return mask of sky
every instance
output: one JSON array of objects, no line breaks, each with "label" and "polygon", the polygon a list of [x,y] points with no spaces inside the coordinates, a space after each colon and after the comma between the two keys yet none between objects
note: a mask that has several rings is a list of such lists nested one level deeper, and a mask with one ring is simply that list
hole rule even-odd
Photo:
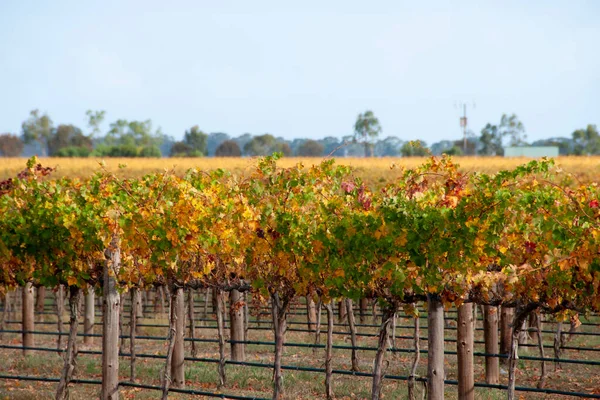
[{"label": "sky", "polygon": [[529,140],[570,135],[575,130],[600,121],[600,2],[592,0],[468,1],[284,1],[120,0],[88,1],[0,0],[0,132],[20,133],[22,122],[33,108],[49,114],[55,124],[70,123],[86,128],[85,110],[106,110],[105,131],[112,120],[150,120],[165,133],[179,139],[190,126],[197,125],[206,132],[224,132],[232,135],[269,133],[289,139],[351,136],[357,115],[369,109],[380,119],[383,137],[394,136],[404,140],[422,139],[429,144],[445,139],[461,139],[459,104],[466,103],[470,129],[477,134],[486,123],[498,123],[503,113],[516,114],[523,123]]}]

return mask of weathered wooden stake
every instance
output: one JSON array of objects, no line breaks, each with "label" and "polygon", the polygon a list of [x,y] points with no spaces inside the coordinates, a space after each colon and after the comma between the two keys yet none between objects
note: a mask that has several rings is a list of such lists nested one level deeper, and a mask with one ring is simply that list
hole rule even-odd
[{"label": "weathered wooden stake", "polygon": [[101,396],[102,400],[119,400],[119,331],[120,309],[120,297],[117,291],[116,280],[121,264],[121,256],[117,238],[113,237],[110,247],[106,252],[107,259],[104,269],[103,308],[102,362],[102,391]]},{"label": "weathered wooden stake", "polygon": [[[488,354],[498,354],[499,350],[498,341],[498,307],[492,306],[484,306],[484,331],[485,353]],[[499,384],[499,358],[495,356],[485,356],[486,376],[486,383],[491,384]]]},{"label": "weathered wooden stake", "polygon": [[474,325],[473,322],[474,316],[472,303],[464,303],[458,307],[457,345],[458,371],[458,396],[459,400],[474,400],[474,378],[473,355],[473,340],[474,342],[473,329]]},{"label": "weathered wooden stake", "polygon": [[442,400],[444,397],[444,380],[445,376],[444,367],[444,315],[442,303],[437,295],[432,294],[428,294],[428,376],[428,393],[427,400]]},{"label": "weathered wooden stake", "polygon": [[240,342],[244,341],[244,311],[242,297],[241,293],[237,290],[233,289],[230,293],[230,325],[231,355],[231,359],[235,361],[245,361],[245,344]]},{"label": "weathered wooden stake", "polygon": [[[32,333],[35,329],[34,310],[34,289],[32,283],[28,282],[23,289],[22,294],[22,337],[23,347],[34,347],[34,334]],[[32,354],[32,350],[24,349],[22,354],[26,356]]]},{"label": "weathered wooden stake", "polygon": [[[95,295],[94,290],[92,286],[88,286],[87,291],[85,295],[85,306],[84,329],[84,334],[88,335],[92,335],[94,333],[95,313]],[[85,345],[90,346],[93,344],[93,336],[84,336],[83,341]]]},{"label": "weathered wooden stake", "polygon": [[185,388],[184,351],[184,342],[185,320],[185,304],[184,291],[183,287],[175,287],[172,291],[172,300],[171,305],[172,309],[171,313],[175,315],[175,337],[171,368],[172,386],[178,388]]}]

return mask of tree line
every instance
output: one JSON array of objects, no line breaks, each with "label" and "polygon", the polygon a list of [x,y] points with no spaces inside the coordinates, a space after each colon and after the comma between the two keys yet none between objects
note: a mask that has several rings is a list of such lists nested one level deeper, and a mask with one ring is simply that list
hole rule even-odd
[{"label": "tree line", "polygon": [[109,124],[109,130],[103,133],[101,126],[106,118],[106,111],[86,111],[87,125],[84,130],[73,124],[55,124],[48,114],[35,109],[31,111],[29,117],[21,124],[21,133],[0,133],[0,155],[6,157],[30,156],[36,154],[43,156],[66,157],[224,157],[263,156],[278,152],[286,156],[318,157],[328,155],[339,157],[397,157],[422,156],[432,154],[503,156],[505,146],[557,146],[561,155],[587,155],[600,154],[600,133],[595,125],[589,124],[584,128],[575,130],[570,137],[558,137],[538,140],[528,143],[524,125],[515,114],[503,114],[498,123],[487,123],[477,136],[473,131],[467,131],[467,140],[443,140],[429,145],[422,139],[405,141],[395,136],[383,137],[381,124],[372,111],[368,110],[358,115],[352,133],[341,137],[328,136],[317,140],[305,138],[289,140],[267,133],[255,135],[247,133],[234,137],[222,132],[205,133],[197,124],[186,130],[182,140],[178,141],[158,128],[154,129],[150,118],[144,121],[119,119]]}]

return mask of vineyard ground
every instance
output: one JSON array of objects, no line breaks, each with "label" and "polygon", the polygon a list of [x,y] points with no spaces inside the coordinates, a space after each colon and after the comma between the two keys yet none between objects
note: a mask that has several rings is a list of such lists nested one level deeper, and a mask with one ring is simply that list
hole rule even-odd
[{"label": "vineyard ground", "polygon": [[[56,353],[36,351],[33,355],[24,357],[19,350],[0,349],[0,374],[59,377],[62,366],[62,357]],[[223,393],[270,399],[272,370],[267,368],[227,365],[227,385],[222,389]],[[546,363],[549,372],[546,387],[567,390],[592,392],[600,387],[599,367],[593,366],[563,364],[563,369],[555,371],[553,363]],[[284,371],[285,399],[312,399],[323,398],[324,375],[320,373],[297,371]],[[56,384],[10,380],[0,380],[0,398],[21,399],[53,398]],[[217,392],[217,364],[187,361],[186,366],[187,388]],[[334,388],[337,399],[364,399],[370,397],[371,378],[334,375]],[[323,368],[323,349],[285,347],[284,364]],[[160,376],[164,367],[162,359],[137,358],[137,382],[160,386]],[[101,379],[100,356],[80,354],[75,379]],[[521,360],[517,378],[517,385],[535,387],[541,363]],[[412,357],[410,353],[387,354],[389,364],[385,373],[392,375],[408,375]],[[272,364],[273,350],[271,346],[247,345],[247,361]],[[136,353],[166,355],[167,341],[137,339]],[[406,399],[406,382],[386,380],[384,384],[384,399]],[[70,398],[77,399],[97,398],[100,389],[98,385],[74,384]],[[149,399],[160,398],[159,391],[121,388],[122,398]],[[334,350],[334,369],[350,370],[350,350]],[[600,348],[600,336],[576,336],[568,345]],[[198,342],[198,358],[218,358],[217,344]],[[287,343],[314,343],[314,334],[290,331],[285,338]],[[492,400],[505,398],[505,393],[498,390],[477,388],[476,399]],[[359,351],[360,369],[364,372],[371,372],[374,351]],[[166,337],[167,327],[139,327],[139,336]],[[563,357],[580,360],[598,360],[596,352],[565,351]],[[273,341],[272,331],[249,329],[248,340]],[[216,328],[202,327],[203,322],[197,322],[196,337],[216,340]],[[56,336],[36,335],[36,347],[56,348]],[[456,379],[456,356],[446,355],[447,379]],[[5,334],[1,344],[21,345],[21,336],[16,333]],[[129,358],[121,357],[120,380],[129,380]],[[475,380],[484,382],[483,357],[475,360]],[[553,399],[570,398],[561,396],[522,393],[520,399]],[[359,337],[358,346],[376,346],[376,337]],[[143,318],[141,324],[168,324],[165,318]],[[334,345],[349,345],[349,336],[334,335]],[[412,339],[397,339],[397,348],[412,348]],[[446,385],[447,399],[457,399],[456,386]],[[425,375],[427,356],[423,353],[418,373],[421,377]],[[42,325],[38,324],[36,330],[56,332],[56,324]],[[92,347],[80,346],[80,350],[100,350],[100,341],[97,337]],[[520,350],[520,355],[539,356],[536,348]],[[289,320],[305,323],[305,316],[291,315]],[[361,327],[359,333],[376,333],[376,328]],[[398,318],[398,325],[411,325],[411,319]],[[405,328],[397,330],[397,335],[411,335],[411,331]],[[56,322],[56,316],[44,315],[44,322]],[[595,332],[597,327],[583,326],[582,332]],[[178,399],[189,398],[189,395],[171,394],[170,398]],[[455,351],[455,343],[447,341],[446,350]],[[454,338],[454,331],[447,329],[446,339]],[[545,333],[545,343],[551,345],[552,336]],[[124,338],[124,351],[129,352],[129,341]],[[9,324],[8,329],[21,329],[18,324]],[[186,341],[186,356],[190,355],[190,343]],[[475,352],[483,350],[483,345],[476,343]],[[482,331],[476,332],[476,340],[482,340]],[[507,376],[502,374],[501,383],[506,384]],[[421,341],[421,347],[426,349],[427,341]],[[545,329],[552,329],[552,324],[545,324]],[[546,357],[554,356],[548,348]],[[128,334],[126,320],[123,333]],[[306,328],[295,324],[292,328]],[[323,333],[321,343],[326,339]],[[96,325],[96,333],[101,327]],[[341,326],[334,330],[344,330]]]}]

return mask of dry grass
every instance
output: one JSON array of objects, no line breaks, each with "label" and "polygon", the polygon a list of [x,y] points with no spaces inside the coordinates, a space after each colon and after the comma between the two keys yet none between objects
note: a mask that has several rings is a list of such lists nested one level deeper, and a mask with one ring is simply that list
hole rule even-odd
[{"label": "dry grass", "polygon": [[[98,158],[41,158],[42,165],[57,167],[57,172],[52,176],[65,176],[85,178],[100,170],[100,162],[104,161],[107,169],[122,177],[138,177],[147,173],[172,170],[177,174],[182,174],[190,168],[196,168],[202,170],[208,170],[220,168],[228,170],[236,174],[244,174],[251,170],[256,163],[256,158],[167,158],[153,159],[131,158],[108,158],[103,160]],[[358,175],[367,179],[371,182],[379,182],[388,181],[398,175],[398,169],[390,170],[392,164],[399,166],[412,167],[422,163],[425,158],[336,158],[337,163],[352,166],[356,170]],[[528,158],[476,157],[457,157],[456,161],[464,171],[494,172],[504,169],[509,169],[527,162]],[[600,157],[558,157],[557,162],[565,172],[571,173],[584,180],[596,180],[600,172]],[[14,176],[25,167],[26,159],[22,158],[0,158],[0,179],[4,179]],[[302,161],[305,165],[310,165],[320,162],[321,158],[284,158],[278,163],[284,167],[294,165]]]}]

